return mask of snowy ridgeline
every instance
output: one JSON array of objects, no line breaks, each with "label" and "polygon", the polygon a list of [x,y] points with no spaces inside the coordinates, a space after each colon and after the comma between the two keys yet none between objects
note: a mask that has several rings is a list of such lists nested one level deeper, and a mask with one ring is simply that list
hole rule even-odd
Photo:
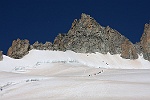
[{"label": "snowy ridgeline", "polygon": [[67,52],[59,51],[55,51],[35,50],[31,50],[28,55],[24,56],[22,59],[13,59],[9,57],[4,55],[4,57],[3,61],[0,62],[0,70],[3,71],[18,71],[23,72],[27,70],[25,69],[28,69],[40,66],[42,67],[43,64],[47,64],[49,65],[55,63],[61,63],[78,64],[85,65],[90,67],[99,68],[111,68],[128,69],[149,69],[150,67],[150,62],[145,60],[144,60],[142,56],[139,56],[139,58],[135,60],[124,59],[119,56],[121,55],[110,55],[109,53],[107,54],[94,53],[88,54],[90,53],[85,54],[81,53],[76,53],[72,51],[65,51]]}]

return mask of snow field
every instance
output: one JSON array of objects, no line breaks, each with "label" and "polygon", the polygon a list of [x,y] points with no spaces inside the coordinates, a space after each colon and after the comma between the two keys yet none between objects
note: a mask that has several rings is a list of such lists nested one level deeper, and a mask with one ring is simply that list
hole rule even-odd
[{"label": "snow field", "polygon": [[69,99],[76,100],[74,99],[81,100],[101,100],[99,99],[106,100],[150,100],[150,63],[142,58],[140,55],[138,60],[129,60],[120,58],[119,55],[110,55],[109,53],[105,55],[98,53],[87,54],[75,53],[71,51],[61,52],[63,51],[48,51],[32,50],[26,56],[21,59],[14,59],[4,56],[4,60],[0,62],[0,100],[54,100],[58,99],[63,100],[71,100]]}]

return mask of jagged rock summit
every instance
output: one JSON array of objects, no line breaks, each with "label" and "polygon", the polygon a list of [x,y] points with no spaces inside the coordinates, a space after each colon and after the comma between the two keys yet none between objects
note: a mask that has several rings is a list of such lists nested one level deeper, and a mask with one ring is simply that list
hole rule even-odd
[{"label": "jagged rock summit", "polygon": [[75,19],[70,30],[69,30],[67,34],[59,34],[54,41],[54,49],[59,50],[71,50],[75,52],[82,53],[90,53],[99,52],[103,54],[109,53],[113,55],[114,54],[121,54],[121,57],[128,59],[137,59],[138,57],[136,50],[134,46],[125,36],[121,35],[118,31],[114,30],[108,26],[106,27],[102,27],[98,22],[97,24],[96,20],[91,17],[89,16],[91,15],[82,14],[80,19],[79,20]]},{"label": "jagged rock summit", "polygon": [[20,59],[21,58],[27,54],[28,54],[30,45],[28,40],[27,39],[23,40],[17,39],[18,40],[14,40],[12,43],[12,45],[8,50],[7,55],[10,57],[17,59]]},{"label": "jagged rock summit", "polygon": [[141,47],[141,49],[144,59],[149,60],[150,62],[150,22],[149,24],[145,24],[144,31],[143,35],[142,35],[140,43]]},{"label": "jagged rock summit", "polygon": [[30,49],[45,50],[53,50],[53,47],[51,42],[46,42],[45,44],[41,43],[40,44],[37,40],[33,45],[30,46]]},{"label": "jagged rock summit", "polygon": [[93,53],[98,52],[103,54],[107,54],[108,52],[113,55],[116,54],[120,54],[122,58],[129,59],[137,59],[138,57],[138,53],[141,52],[143,53],[145,59],[150,61],[150,25],[148,24],[145,25],[144,33],[143,34],[140,42],[136,45],[135,45],[124,36],[122,35],[117,31],[109,27],[110,26],[104,27],[100,25],[100,24],[96,22],[96,20],[89,15],[87,15],[83,13],[81,16],[81,19],[77,20],[76,18],[67,34],[59,34],[55,39],[53,45],[51,42],[47,42],[44,44],[37,42],[36,42],[32,45],[30,45],[28,40],[23,40],[17,39],[19,40],[14,40],[12,44],[12,48],[11,46],[8,51],[8,56],[12,57],[13,58],[21,58],[28,53],[28,51],[32,49],[45,50],[58,50],[62,51],[71,50],[78,53]]}]

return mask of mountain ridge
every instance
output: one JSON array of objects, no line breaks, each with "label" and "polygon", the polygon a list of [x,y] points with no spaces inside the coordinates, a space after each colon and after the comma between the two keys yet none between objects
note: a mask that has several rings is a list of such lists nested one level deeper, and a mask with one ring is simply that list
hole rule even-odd
[{"label": "mountain ridge", "polygon": [[53,43],[49,42],[47,42],[44,44],[36,42],[34,44],[30,45],[28,40],[22,40],[18,39],[13,41],[12,45],[8,50],[7,56],[8,54],[8,56],[13,58],[18,59],[22,58],[24,55],[28,54],[29,51],[33,49],[42,50],[57,50],[62,51],[71,50],[78,53],[93,53],[98,52],[103,54],[107,54],[108,52],[112,55],[117,54],[122,54],[120,55],[122,58],[129,59],[138,59],[138,54],[142,53],[145,60],[146,60],[150,61],[150,26],[149,24],[145,24],[144,31],[140,41],[136,44],[133,44],[129,39],[122,35],[118,31],[111,28],[109,26],[105,27],[101,26],[96,20],[89,15],[82,13],[81,15],[81,19],[77,20],[78,19],[75,19],[68,33],[62,34],[60,33],[55,39]]}]

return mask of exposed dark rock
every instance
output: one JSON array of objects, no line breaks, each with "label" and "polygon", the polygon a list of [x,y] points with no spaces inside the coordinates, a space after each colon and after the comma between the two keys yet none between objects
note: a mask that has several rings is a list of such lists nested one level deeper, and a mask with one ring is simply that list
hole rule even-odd
[{"label": "exposed dark rock", "polygon": [[3,59],[3,51],[0,51],[0,61],[4,60]]},{"label": "exposed dark rock", "polygon": [[144,59],[145,59],[150,61],[150,24],[145,24],[144,31],[144,32],[141,38],[140,44],[141,50],[143,54]]},{"label": "exposed dark rock", "polygon": [[53,50],[52,44],[53,43],[49,42],[44,43],[46,44],[40,43],[38,41],[36,42],[32,45],[31,44],[30,49],[44,50]]},{"label": "exposed dark rock", "polygon": [[66,49],[65,44],[67,43],[65,42],[69,42],[64,40],[67,40],[67,36],[66,36],[63,34],[59,34],[55,39],[53,45],[53,49],[56,50],[65,51]]},{"label": "exposed dark rock", "polygon": [[141,42],[136,42],[138,43],[134,44],[134,48],[135,47],[138,54],[141,55],[142,53],[142,47],[140,43]]},{"label": "exposed dark rock", "polygon": [[16,59],[20,59],[21,58],[27,54],[28,54],[30,45],[28,40],[24,39],[26,40],[22,40],[19,39],[15,40],[14,40],[11,47],[9,48],[7,54],[8,56]]},{"label": "exposed dark rock", "polygon": [[45,44],[37,42],[30,46],[29,41],[27,40],[22,40],[18,39],[13,41],[12,45],[9,49],[8,52],[8,56],[12,57],[13,58],[17,58],[17,59],[21,58],[28,53],[28,51],[32,49],[43,50],[58,50],[62,51],[71,50],[78,53],[93,53],[98,52],[103,54],[107,54],[108,52],[113,55],[116,54],[121,54],[121,57],[127,59],[136,59],[138,58],[138,54],[143,54],[144,59],[149,60],[150,62],[150,24],[145,24],[144,32],[139,43],[134,44],[127,39],[126,37],[122,35],[117,31],[113,29],[108,26],[106,27],[102,27],[99,23],[98,24],[94,18],[90,17],[90,15],[82,14],[80,19],[79,20],[75,19],[68,33],[64,34],[59,34],[55,39],[53,44],[50,42],[46,42]]},{"label": "exposed dark rock", "polygon": [[138,57],[138,55],[136,49],[132,43],[127,39],[126,39],[122,45],[121,47],[122,47],[121,57],[128,59],[137,59]]},{"label": "exposed dark rock", "polygon": [[[103,27],[93,19],[90,15],[82,14],[80,19],[79,20],[75,19],[70,30],[69,30],[67,34],[61,35],[63,34],[59,34],[56,38],[54,42],[54,49],[57,50],[71,50],[80,53],[90,53],[99,52],[103,54],[109,53],[113,55],[114,54],[120,54],[122,53],[122,49],[125,51],[123,47],[122,48],[122,44],[124,44],[127,39],[127,38],[120,34],[118,31],[114,30],[108,26],[107,27]],[[133,53],[126,53],[126,57],[122,55],[123,58],[130,59],[135,59],[139,56],[136,55],[136,50],[132,48],[134,48],[132,43],[130,42],[131,45],[127,47]],[[135,55],[132,55],[133,54]]]}]

